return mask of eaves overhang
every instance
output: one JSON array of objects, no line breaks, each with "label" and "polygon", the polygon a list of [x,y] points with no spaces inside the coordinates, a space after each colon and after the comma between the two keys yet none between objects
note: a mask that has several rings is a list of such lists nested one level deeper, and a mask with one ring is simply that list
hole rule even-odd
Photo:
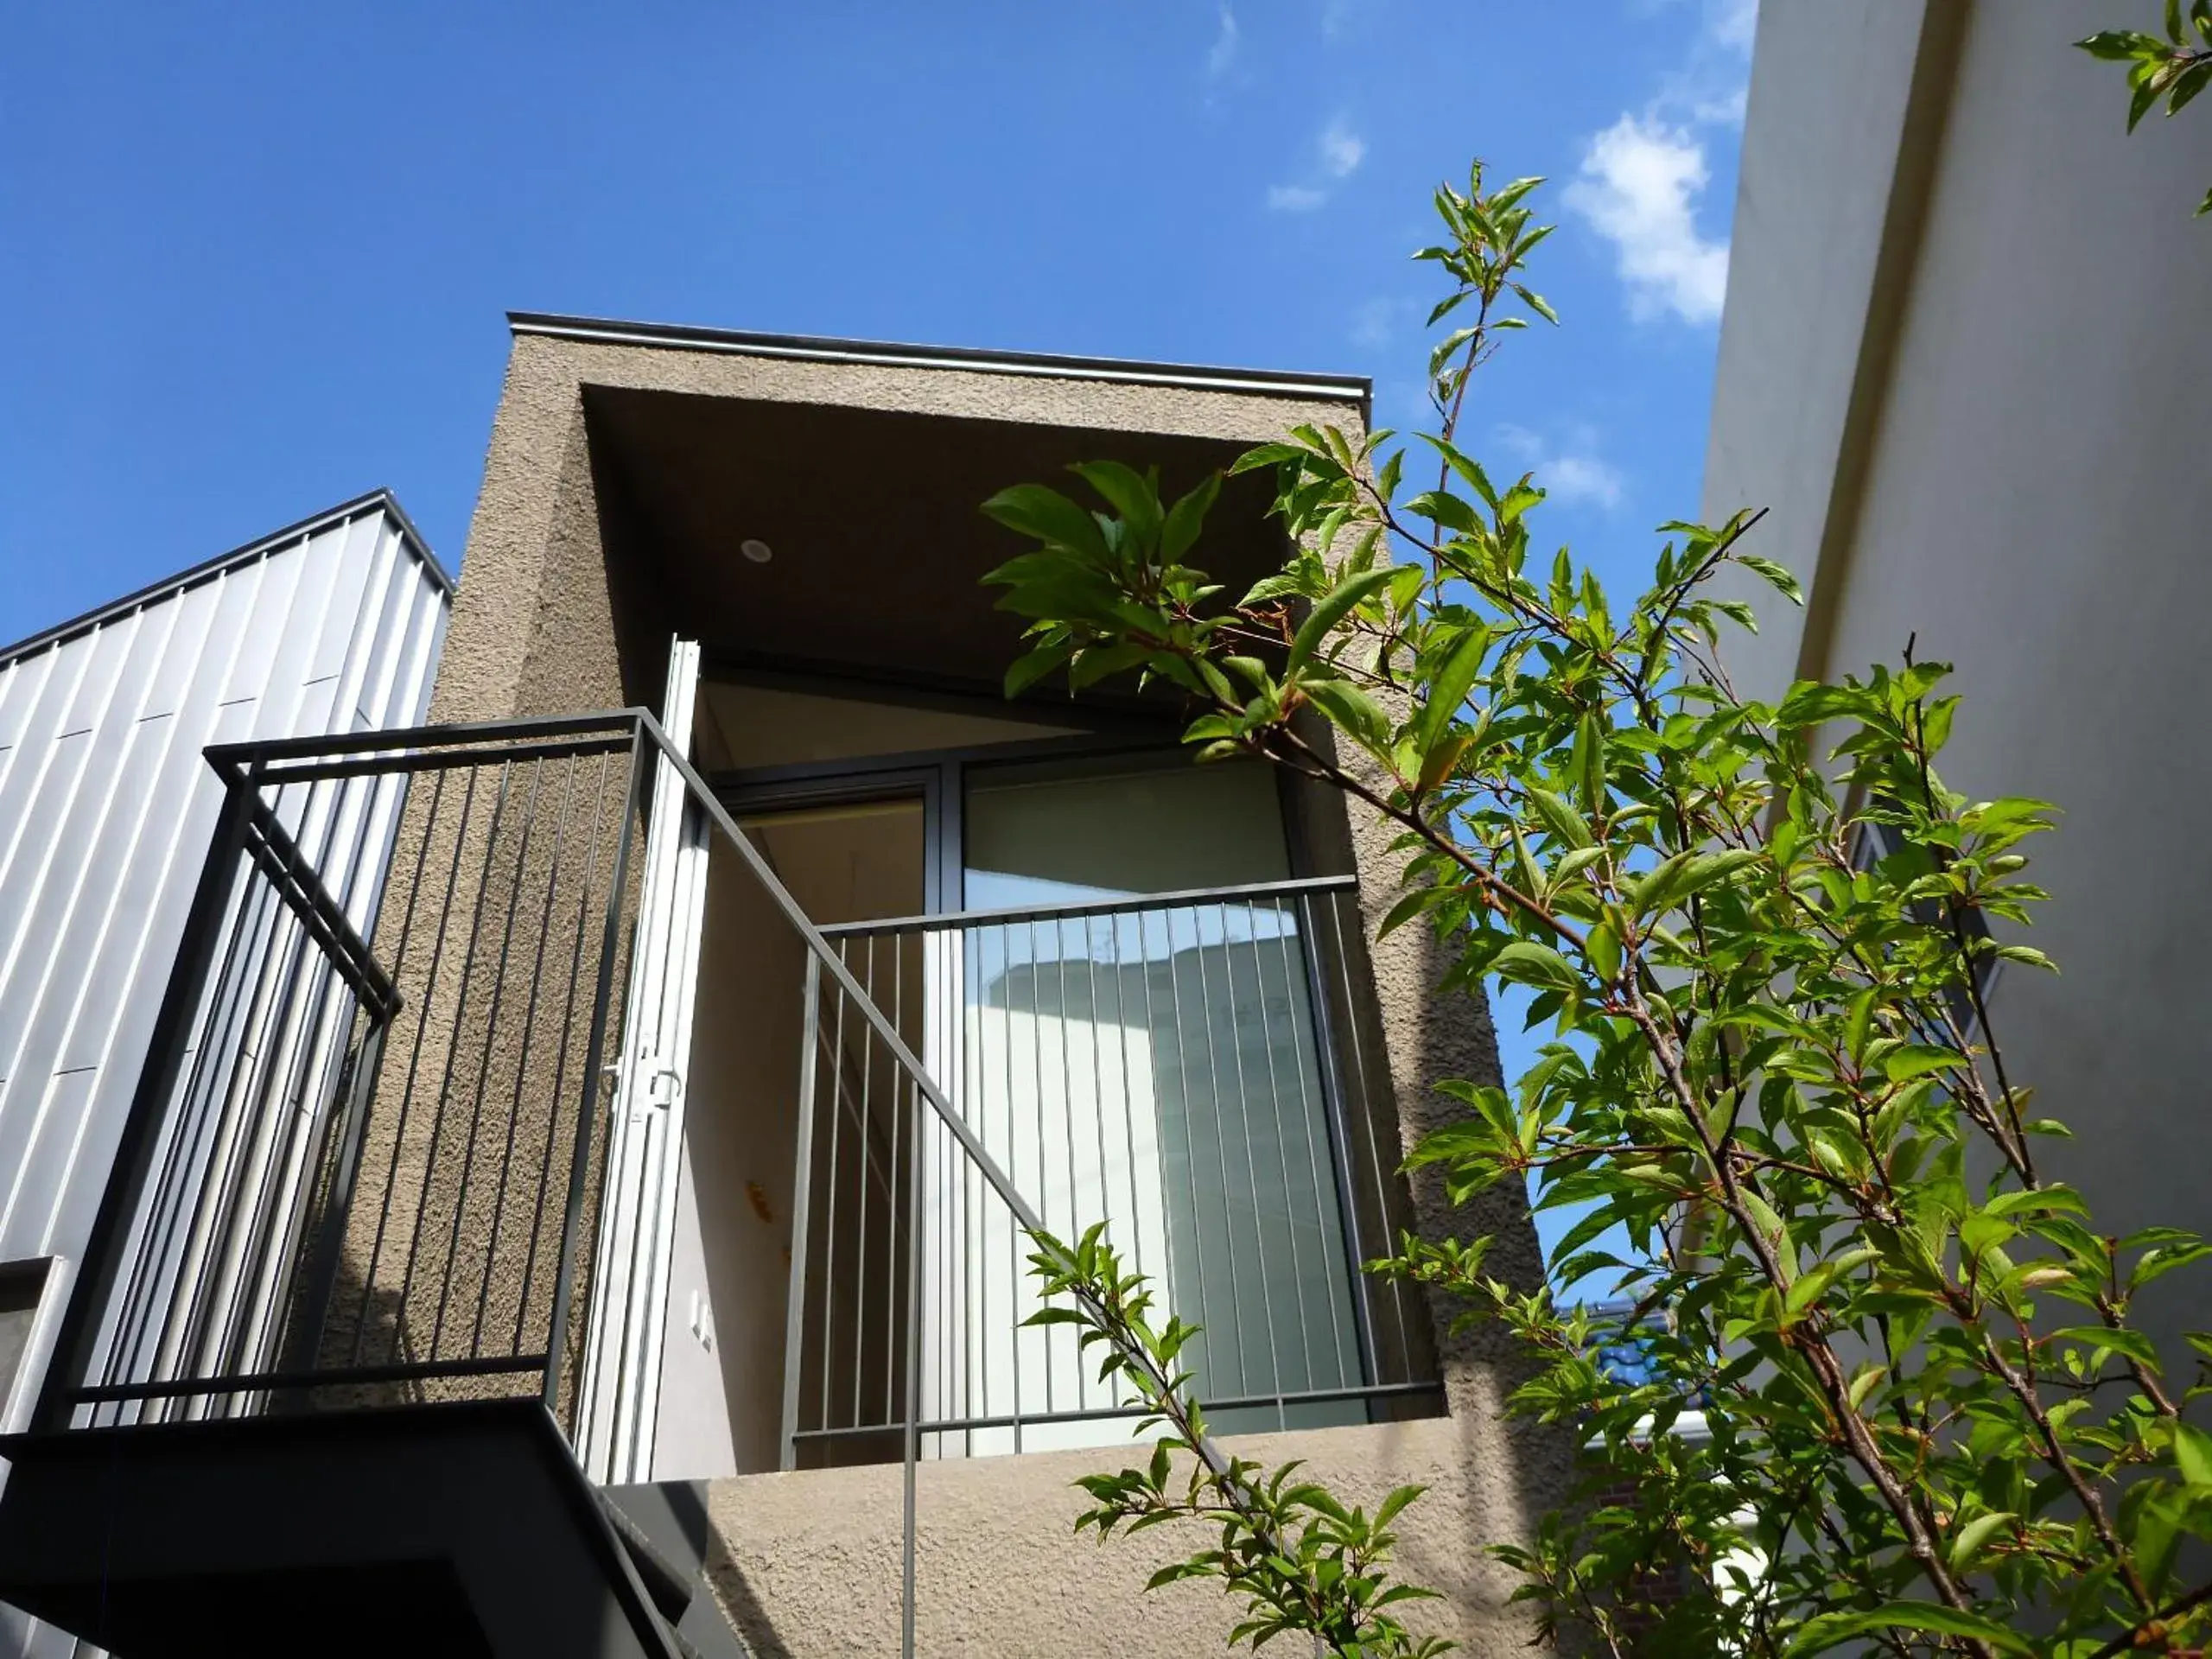
[{"label": "eaves overhang", "polygon": [[1357,404],[1363,424],[1370,423],[1372,385],[1370,377],[1159,363],[1140,360],[868,341],[588,318],[528,312],[508,313],[512,333],[600,343],[891,367],[954,370],[1050,378],[1099,381]]}]

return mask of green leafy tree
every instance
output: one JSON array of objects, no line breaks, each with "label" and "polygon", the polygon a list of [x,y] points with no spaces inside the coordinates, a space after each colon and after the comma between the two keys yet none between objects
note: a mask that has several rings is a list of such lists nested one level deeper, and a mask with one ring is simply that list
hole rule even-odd
[{"label": "green leafy tree", "polygon": [[[2180,0],[2165,0],[2163,35],[2136,30],[2100,30],[2075,44],[2099,59],[2126,64],[2131,98],[2126,129],[2132,133],[2141,120],[2163,98],[2168,118],[2177,113],[2212,81],[2212,0],[2191,0],[2185,29]],[[2212,189],[2196,209],[2196,217],[2212,214]]]},{"label": "green leafy tree", "polygon": [[[1512,1332],[1531,1367],[1514,1403],[1586,1447],[1580,1501],[1493,1553],[1521,1571],[1543,1631],[1618,1654],[1809,1655],[1856,1643],[1888,1655],[2196,1653],[2212,1623],[2212,1584],[2184,1574],[2212,1528],[2212,1437],[2187,1419],[2202,1389],[2130,1321],[2141,1288],[2209,1253],[2195,1236],[2164,1227],[2107,1236],[2043,1160],[2061,1124],[2031,1115],[1982,994],[1993,964],[2050,965],[2017,938],[2036,899],[2023,849],[2053,816],[2040,801],[1967,799],[1942,783],[1938,764],[1956,707],[1942,665],[1910,660],[1762,702],[1732,684],[1718,648],[1727,630],[1753,624],[1744,581],[1798,597],[1790,575],[1743,546],[1752,517],[1666,526],[1649,588],[1622,606],[1569,553],[1536,554],[1533,478],[1494,479],[1459,438],[1471,379],[1508,332],[1554,314],[1524,283],[1536,180],[1490,187],[1480,167],[1435,197],[1445,239],[1421,253],[1448,278],[1428,368],[1435,422],[1410,450],[1392,435],[1304,426],[1236,463],[1272,472],[1289,553],[1281,569],[1237,596],[1205,574],[1205,528],[1217,480],[1169,503],[1153,478],[1109,462],[1076,468],[1095,505],[1036,483],[1004,491],[986,509],[1034,543],[990,576],[1032,639],[1008,684],[1130,676],[1180,691],[1199,758],[1257,756],[1344,791],[1397,830],[1406,888],[1382,927],[1431,927],[1452,959],[1445,994],[1479,995],[1487,978],[1524,987],[1556,1038],[1511,1092],[1470,1081],[1445,1084],[1465,1112],[1414,1150],[1459,1202],[1503,1182],[1584,1212],[1553,1252],[1549,1289],[1510,1285],[1484,1268],[1484,1245],[1408,1239],[1386,1270],[1459,1294]],[[1179,1352],[1187,1338],[1098,1233],[1035,1242],[1053,1319],[1074,1323],[1150,1410],[1160,1447],[1147,1465],[1090,1478],[1084,1526],[1105,1535],[1203,1520],[1218,1539],[1155,1579],[1213,1578],[1249,1605],[1242,1639],[1306,1633],[1323,1653],[1394,1656],[1436,1650],[1399,1624],[1389,1535],[1410,1492],[1365,1516],[1309,1481],[1225,1459],[1211,1443]],[[1607,1363],[1623,1332],[1562,1294],[1594,1283],[1634,1301],[1638,1365]]]}]

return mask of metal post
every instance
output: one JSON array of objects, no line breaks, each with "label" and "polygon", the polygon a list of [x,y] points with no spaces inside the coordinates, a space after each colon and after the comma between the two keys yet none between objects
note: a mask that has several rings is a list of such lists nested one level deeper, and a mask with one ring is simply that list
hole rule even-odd
[{"label": "metal post", "polygon": [[904,1443],[902,1569],[902,1659],[915,1659],[916,1638],[917,1468],[918,1453],[920,1351],[919,1330],[923,1298],[919,1236],[921,1225],[923,1187],[921,1168],[923,1151],[921,1102],[918,1096],[910,1103],[910,1129],[907,1316],[906,1337],[906,1392]]},{"label": "metal post", "polygon": [[780,1466],[785,1471],[796,1469],[799,1402],[802,1378],[812,1157],[812,1141],[817,1089],[817,1052],[818,1046],[820,967],[817,957],[808,952],[802,1015],[802,1039],[796,1152],[791,1216],[791,1236],[787,1299]]}]

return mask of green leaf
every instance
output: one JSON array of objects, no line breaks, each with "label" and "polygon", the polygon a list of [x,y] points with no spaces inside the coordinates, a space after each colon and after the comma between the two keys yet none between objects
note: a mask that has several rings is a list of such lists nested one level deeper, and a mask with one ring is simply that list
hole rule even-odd
[{"label": "green leaf", "polygon": [[1039,680],[1066,663],[1071,654],[1071,646],[1064,642],[1038,646],[1025,654],[1007,669],[1003,695],[1009,698],[1016,697]]},{"label": "green leaf", "polygon": [[1416,722],[1414,738],[1419,751],[1425,758],[1448,731],[1481,671],[1491,642],[1490,630],[1478,625],[1466,628],[1430,679],[1427,696]]},{"label": "green leaf", "polygon": [[1497,507],[1498,497],[1484,468],[1447,440],[1436,435],[1423,433],[1417,435],[1436,449],[1450,468],[1471,486],[1493,512]]},{"label": "green leaf", "polygon": [[1391,745],[1392,726],[1389,716],[1376,702],[1363,690],[1345,682],[1333,679],[1313,679],[1301,682],[1301,688],[1313,704],[1320,709],[1337,727],[1376,756],[1386,759]]},{"label": "green leaf", "polygon": [[2212,1435],[2188,1423],[2176,1423],[2174,1452],[2177,1471],[2190,1489],[2212,1489]]},{"label": "green leaf", "polygon": [[1802,588],[1796,577],[1785,568],[1773,561],[1756,556],[1738,554],[1736,558],[1743,566],[1759,575],[1793,602],[1802,606],[1803,600]]},{"label": "green leaf", "polygon": [[1318,601],[1294,638],[1285,664],[1284,676],[1287,679],[1309,660],[1337,625],[1359,604],[1387,585],[1395,573],[1395,566],[1386,566],[1344,578],[1324,599]]},{"label": "green leaf", "polygon": [[1491,963],[1491,970],[1506,980],[1562,990],[1579,988],[1583,984],[1580,975],[1559,951],[1530,941],[1516,941],[1504,947]]},{"label": "green leaf", "polygon": [[1601,924],[1591,929],[1586,938],[1586,954],[1592,969],[1602,981],[1611,984],[1619,977],[1623,964],[1622,942],[1608,924]]},{"label": "green leaf", "polygon": [[1158,537],[1164,519],[1155,480],[1118,461],[1077,462],[1070,468],[1085,480],[1145,544],[1151,545]]},{"label": "green leaf", "polygon": [[1594,712],[1586,712],[1579,722],[1571,760],[1573,778],[1581,795],[1586,811],[1594,817],[1603,810],[1607,802],[1606,777],[1606,748],[1604,728]]},{"label": "green leaf", "polygon": [[1596,844],[1582,817],[1564,799],[1538,785],[1527,785],[1524,791],[1547,832],[1572,849],[1592,849]]},{"label": "green leaf", "polygon": [[1102,531],[1090,514],[1069,498],[1043,485],[1020,485],[998,493],[982,504],[983,513],[1018,532],[1077,554],[1091,563],[1104,565],[1108,557]]},{"label": "green leaf", "polygon": [[1852,1637],[1882,1632],[1910,1631],[1978,1638],[2007,1653],[2031,1654],[2033,1650],[2029,1643],[2007,1627],[1978,1614],[1934,1603],[1893,1602],[1870,1611],[1826,1613],[1806,1621],[1785,1652],[1789,1659],[1797,1659],[1830,1650]]},{"label": "green leaf", "polygon": [[1218,495],[1223,479],[1220,472],[1209,473],[1200,484],[1178,499],[1166,516],[1160,535],[1160,553],[1163,563],[1177,563],[1197,541],[1205,518]]},{"label": "green leaf", "polygon": [[1954,1573],[1967,1572],[1980,1552],[1997,1533],[2018,1518],[2012,1511],[1995,1511],[1978,1516],[1960,1528],[1950,1547],[1948,1557]]},{"label": "green leaf", "polygon": [[2097,58],[2110,61],[2128,61],[2147,51],[2156,52],[2160,45],[2155,37],[2137,31],[2118,30],[2101,30],[2075,42],[2077,48]]},{"label": "green leaf", "polygon": [[2108,1349],[2156,1370],[2159,1360],[2154,1345],[2145,1333],[2127,1328],[2113,1329],[2100,1326],[2063,1328],[2051,1333],[2052,1338],[2074,1341],[2094,1348]]},{"label": "green leaf", "polygon": [[1947,1070],[1964,1067],[1966,1058],[1953,1050],[1941,1046],[1907,1043],[1890,1052],[1882,1060],[1883,1073],[1891,1082],[1904,1083]]}]

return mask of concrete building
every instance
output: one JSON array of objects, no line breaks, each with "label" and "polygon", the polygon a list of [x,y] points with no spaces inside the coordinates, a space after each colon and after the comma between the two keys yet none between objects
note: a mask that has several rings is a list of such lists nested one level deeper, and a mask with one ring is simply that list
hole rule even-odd
[{"label": "concrete building", "polygon": [[[1188,766],[1173,707],[1125,691],[1001,697],[1018,629],[977,582],[1014,544],[977,507],[995,489],[1103,456],[1159,466],[1175,488],[1300,421],[1364,423],[1360,380],[947,351],[520,316],[427,728],[218,746],[208,756],[227,787],[98,1218],[0,1513],[0,1593],[121,1654],[391,1651],[553,1655],[883,1652],[969,1653],[1146,1656],[1217,1646],[1236,1610],[1205,1586],[1141,1592],[1169,1548],[1075,1540],[1072,1478],[1130,1445],[1130,1418],[1060,1331],[1029,1330],[1023,1225],[1072,1232],[1097,1218],[1205,1334],[1197,1363],[1217,1426],[1248,1456],[1302,1459],[1352,1497],[1428,1484],[1402,1522],[1404,1572],[1446,1596],[1423,1617],[1479,1654],[1519,1650],[1530,1630],[1482,1543],[1524,1534],[1560,1478],[1504,1421],[1505,1362],[1419,1297],[1357,1272],[1406,1224],[1501,1232],[1497,1266],[1534,1281],[1536,1247],[1517,1197],[1468,1215],[1396,1172],[1443,1077],[1494,1077],[1495,1042],[1479,1001],[1429,995],[1442,964],[1417,929],[1369,943],[1398,882],[1384,831],[1262,768]],[[1262,480],[1225,489],[1206,550],[1223,581],[1249,581],[1281,556]]]},{"label": "concrete building", "polygon": [[[2212,909],[2197,887],[2212,777],[2194,739],[2209,701],[2199,634],[2212,613],[2212,340],[2194,321],[2212,286],[2212,226],[2190,216],[2212,176],[2212,124],[2199,107],[2126,134],[2123,80],[2069,44],[2094,28],[2152,24],[2148,7],[2088,9],[2053,1],[1865,0],[1762,8],[1750,93],[1702,510],[1712,520],[1747,504],[1770,509],[1749,545],[1796,571],[1808,597],[1802,613],[1761,593],[1759,637],[1732,643],[1727,659],[1745,690],[1770,696],[1796,677],[1837,678],[1903,653],[1954,664],[1962,695],[1945,778],[1971,796],[2031,795],[2062,806],[2061,829],[2033,848],[2037,879],[2054,893],[2034,931],[2063,977],[2008,970],[1993,990],[1993,1018],[2012,1071],[2078,1135],[2045,1154],[2088,1196],[2103,1231],[2168,1223],[2212,1231],[2212,1138],[2204,1131],[2212,1065],[2212,961],[2202,947]],[[2163,1281],[2145,1312],[2170,1351],[2206,1321],[2184,1273]]]}]

